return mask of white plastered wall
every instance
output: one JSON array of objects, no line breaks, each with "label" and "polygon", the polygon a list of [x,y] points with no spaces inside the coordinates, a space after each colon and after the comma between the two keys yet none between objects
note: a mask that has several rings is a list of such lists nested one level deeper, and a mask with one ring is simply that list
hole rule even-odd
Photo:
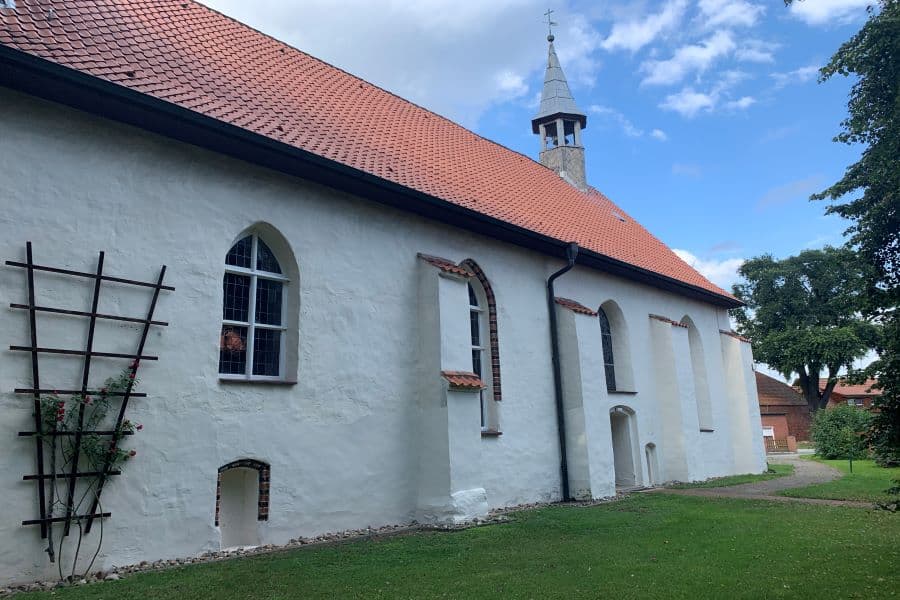
[{"label": "white plastered wall", "polygon": [[[282,544],[297,536],[411,521],[419,509],[421,422],[423,376],[439,382],[440,361],[419,352],[420,330],[433,317],[422,316],[419,251],[457,261],[472,257],[484,270],[496,295],[503,390],[500,437],[473,437],[481,460],[467,476],[483,488],[490,507],[559,499],[559,460],[546,298],[546,277],[564,262],[493,240],[27,96],[0,89],[0,180],[0,258],[23,260],[25,240],[33,241],[36,262],[78,270],[92,270],[99,250],[106,250],[106,271],[128,278],[151,280],[161,263],[169,266],[167,280],[177,291],[161,295],[157,316],[171,325],[151,332],[146,349],[161,358],[140,368],[140,389],[150,397],[133,401],[128,417],[145,426],[130,442],[139,454],[104,493],[106,543],[96,568],[197,554],[220,547],[222,540],[214,521],[217,469],[244,457],[271,464],[269,520],[258,524],[260,543]],[[300,277],[292,283],[299,326],[296,385],[220,383],[217,374],[224,255],[237,235],[256,223],[272,223],[291,246]],[[558,280],[559,293],[593,307],[614,298],[627,318],[636,393],[609,395],[595,389],[584,399],[607,424],[610,407],[625,404],[635,411],[641,446],[655,442],[662,457],[660,412],[654,397],[648,313],[691,316],[704,338],[716,431],[705,440],[708,473],[725,474],[733,469],[727,428],[722,428],[725,390],[714,355],[720,354],[715,307],[580,267]],[[36,529],[19,525],[37,514],[35,484],[20,479],[34,470],[34,445],[16,434],[32,427],[30,400],[11,391],[31,384],[28,354],[6,352],[0,364],[0,499],[8,516],[0,522],[0,584],[53,576]],[[28,343],[27,314],[5,307],[25,300],[24,272],[0,268],[0,328],[3,345]],[[49,306],[88,308],[90,286],[39,275],[39,300]],[[41,345],[80,347],[84,341],[84,323],[40,319]],[[106,312],[142,316],[148,295],[104,284],[100,307]],[[98,330],[95,348],[131,352],[138,336],[135,327],[108,323]],[[78,380],[81,366],[76,359],[41,359],[47,384],[61,386]],[[124,364],[98,361],[96,374],[115,373]]]}]

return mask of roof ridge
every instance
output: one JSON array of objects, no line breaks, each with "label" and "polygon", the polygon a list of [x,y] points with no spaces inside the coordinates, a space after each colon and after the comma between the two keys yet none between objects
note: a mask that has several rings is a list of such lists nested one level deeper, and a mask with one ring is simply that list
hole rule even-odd
[{"label": "roof ridge", "polygon": [[[585,251],[586,264],[680,293],[701,292],[699,299],[729,306],[737,302],[730,294],[708,280],[597,188],[577,189],[535,158],[516,150],[227,15],[196,0],[105,0],[94,3],[60,4],[55,14],[63,37],[46,30],[43,13],[33,5],[1,19],[8,27],[0,28],[0,46],[18,52],[267,139],[421,195],[422,207],[435,200],[538,236],[547,243],[576,241]],[[49,89],[42,96],[80,107]],[[98,89],[90,93],[115,95],[114,89]],[[138,66],[137,70],[122,71],[124,65]],[[407,207],[414,212],[422,210],[417,203]],[[244,160],[263,161],[248,153]]]}]

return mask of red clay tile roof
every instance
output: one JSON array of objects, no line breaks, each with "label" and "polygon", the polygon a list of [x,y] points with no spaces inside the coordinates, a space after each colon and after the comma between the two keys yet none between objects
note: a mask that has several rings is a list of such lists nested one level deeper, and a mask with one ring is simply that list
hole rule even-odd
[{"label": "red clay tile roof", "polygon": [[[878,381],[874,379],[868,379],[865,383],[850,385],[840,379],[832,391],[843,396],[881,396],[881,390],[877,389],[869,389]],[[828,380],[820,377],[819,384],[820,389],[824,389]]]},{"label": "red clay tile roof", "polygon": [[556,297],[555,300],[556,303],[577,313],[592,316],[598,316],[598,313],[583,305],[573,300],[561,297]]},{"label": "red clay tile roof", "polygon": [[731,296],[699,274],[596,189],[582,193],[538,162],[479,136],[462,127],[191,0],[17,0],[17,9],[0,11],[0,43],[7,46],[169,102],[449,202],[565,242],[572,241],[589,250],[732,300]]},{"label": "red clay tile roof", "polygon": [[458,265],[452,261],[443,258],[420,253],[417,256],[421,259],[442,271],[465,277],[470,277],[474,275],[471,272],[463,267]]},{"label": "red clay tile roof", "polygon": [[758,371],[755,372],[758,397],[760,406],[806,406],[807,402],[800,393],[790,386]]},{"label": "red clay tile roof", "polygon": [[471,391],[484,389],[485,385],[479,376],[475,373],[463,371],[442,371],[441,376],[449,382],[451,389],[471,390]]}]

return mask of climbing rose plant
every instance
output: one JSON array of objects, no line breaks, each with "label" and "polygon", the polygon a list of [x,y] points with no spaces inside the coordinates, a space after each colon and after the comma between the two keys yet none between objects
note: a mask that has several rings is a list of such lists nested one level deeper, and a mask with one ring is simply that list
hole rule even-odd
[{"label": "climbing rose plant", "polygon": [[[69,478],[56,476],[61,473],[71,472],[75,461],[77,432],[83,432],[80,437],[77,471],[97,474],[78,478],[79,487],[73,500],[72,515],[83,515],[92,504],[102,478],[101,473],[116,470],[122,471],[125,464],[136,456],[137,452],[122,445],[125,437],[142,430],[143,426],[125,419],[111,435],[98,435],[90,432],[116,427],[110,412],[112,398],[120,398],[129,388],[133,391],[139,381],[134,376],[139,363],[135,362],[117,376],[107,379],[97,395],[81,394],[63,399],[57,392],[46,395],[40,399],[42,425],[40,434],[49,457],[51,478],[48,490],[47,511],[48,517],[66,516]],[[79,555],[82,549],[83,525],[80,519],[73,519],[72,524],[77,530],[70,572],[65,576],[62,565],[65,536],[60,536],[58,544],[54,546],[53,523],[49,530],[47,551],[52,561],[58,561],[60,579],[70,581],[82,578],[89,572],[101,548],[103,519],[99,519],[101,534],[96,551],[81,575],[77,575]],[[79,428],[79,414],[82,418]]]}]

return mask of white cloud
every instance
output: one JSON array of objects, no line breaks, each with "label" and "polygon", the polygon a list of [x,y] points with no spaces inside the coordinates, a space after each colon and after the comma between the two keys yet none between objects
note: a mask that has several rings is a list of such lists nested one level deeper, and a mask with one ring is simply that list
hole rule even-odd
[{"label": "white cloud", "polygon": [[[555,45],[558,56],[570,83],[575,83],[591,87],[595,82],[600,63],[594,56],[595,52],[599,49],[603,39],[583,15],[575,14],[569,14],[566,19],[565,28],[556,34],[560,40]],[[499,36],[499,43],[503,43],[505,36]],[[541,60],[541,68],[546,66],[545,61]],[[535,42],[531,41],[529,46],[533,47]]]},{"label": "white cloud", "polygon": [[[525,101],[529,96],[525,83],[546,65],[546,26],[536,17],[547,9],[540,0],[419,0],[415,2],[373,2],[366,0],[202,0],[205,4],[401,96],[470,127],[476,127],[480,116],[492,105],[514,99]],[[557,32],[557,49],[573,87],[593,79],[599,64],[592,58],[603,39],[583,16],[575,10],[558,15],[561,26]]]},{"label": "white cloud", "polygon": [[791,15],[803,21],[808,25],[817,26],[849,22],[866,17],[866,7],[875,4],[875,0],[804,0],[793,2],[789,9]]},{"label": "white cloud", "polygon": [[774,62],[774,51],[778,49],[780,45],[776,43],[755,39],[750,39],[745,41],[739,46],[735,52],[735,58],[740,61],[746,62],[763,63],[770,63]]},{"label": "white cloud", "polygon": [[[707,93],[699,91],[690,86],[684,88],[679,92],[668,95],[659,106],[665,110],[674,111],[687,118],[692,118],[701,112],[711,112],[719,106],[721,101],[727,99],[733,87],[748,77],[747,73],[737,70],[729,70],[721,73],[720,78]],[[725,102],[725,107],[732,110],[747,108],[756,100],[746,96],[737,100]]]},{"label": "white cloud", "polygon": [[716,104],[716,100],[712,95],[695,91],[694,89],[689,87],[682,90],[676,93],[668,95],[665,99],[659,106],[664,109],[676,112],[687,118],[693,118],[698,112],[712,110]]},{"label": "white cloud", "polygon": [[730,101],[725,103],[725,108],[731,110],[743,110],[748,108],[757,102],[756,101],[755,98],[748,96],[744,96],[736,100]]},{"label": "white cloud", "polygon": [[770,75],[775,80],[776,88],[781,88],[793,83],[805,83],[814,79],[817,75],[820,68],[818,65],[809,65],[787,72],[775,72]]},{"label": "white cloud", "polygon": [[644,131],[634,126],[632,122],[620,112],[610,107],[594,104],[589,107],[589,111],[595,114],[609,119],[615,122],[622,130],[625,135],[629,137],[640,137],[644,135]]},{"label": "white cloud", "polygon": [[715,60],[728,54],[735,49],[736,45],[729,31],[719,31],[700,43],[678,47],[670,59],[645,61],[641,66],[641,70],[647,74],[640,84],[645,85],[669,85],[678,83],[692,72],[704,72]]},{"label": "white cloud", "polygon": [[635,19],[622,22],[616,22],[613,26],[609,36],[602,41],[601,45],[605,50],[610,51],[622,49],[634,52],[655,40],[659,35],[672,29],[680,23],[687,7],[687,0],[672,0],[667,2],[660,12],[651,14],[639,19]]},{"label": "white cloud", "polygon": [[528,91],[528,87],[524,80],[523,76],[515,73],[509,70],[504,70],[496,75],[497,89],[502,93],[506,95],[510,98],[516,98],[525,95]]},{"label": "white cloud", "polygon": [[720,260],[714,259],[702,259],[687,250],[679,249],[672,249],[676,255],[711,281],[725,290],[730,290],[731,286],[739,279],[738,270],[743,263],[745,259],[741,258],[728,258]]},{"label": "white cloud", "polygon": [[[626,116],[616,109],[606,106],[597,104],[593,104],[588,107],[589,112],[602,118],[612,122],[619,127],[626,136],[634,138],[640,138],[644,136],[646,131],[634,125]],[[668,137],[665,132],[659,129],[654,129],[649,132],[649,136],[660,141],[666,141]]]},{"label": "white cloud", "polygon": [[701,14],[705,21],[705,26],[709,28],[724,27],[736,27],[740,26],[749,27],[754,26],[765,11],[765,6],[754,4],[745,0],[699,0],[698,6]]}]

